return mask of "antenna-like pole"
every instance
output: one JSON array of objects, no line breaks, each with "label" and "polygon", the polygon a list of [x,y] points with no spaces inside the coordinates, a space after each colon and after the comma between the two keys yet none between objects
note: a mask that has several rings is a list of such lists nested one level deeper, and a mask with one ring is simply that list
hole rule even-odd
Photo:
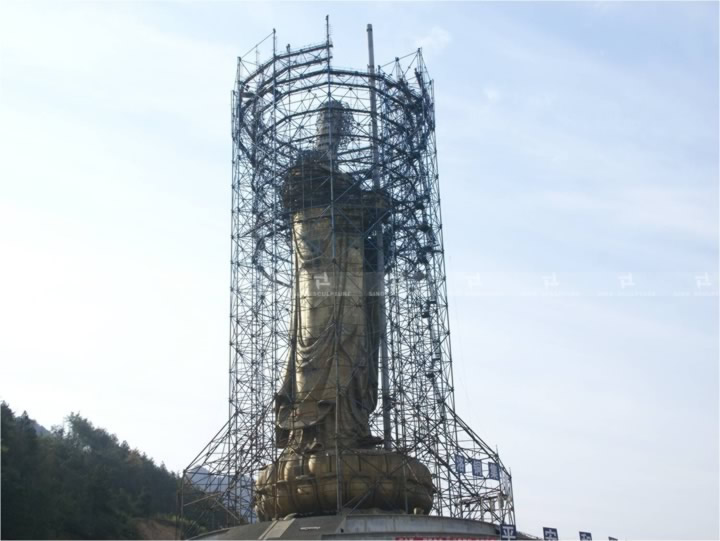
[{"label": "antenna-like pole", "polygon": [[[379,318],[381,365],[382,399],[383,433],[383,443],[386,450],[391,450],[391,433],[389,379],[388,352],[386,334],[385,291],[384,276],[384,246],[381,222],[378,222],[375,227],[375,238],[377,250],[377,273],[380,298],[379,296],[380,310]],[[372,133],[372,153],[373,165],[372,169],[373,187],[377,193],[380,189],[379,161],[378,150],[378,132],[375,75],[373,32],[372,25],[368,23],[367,28],[369,62],[368,66],[370,89],[370,98]]]}]

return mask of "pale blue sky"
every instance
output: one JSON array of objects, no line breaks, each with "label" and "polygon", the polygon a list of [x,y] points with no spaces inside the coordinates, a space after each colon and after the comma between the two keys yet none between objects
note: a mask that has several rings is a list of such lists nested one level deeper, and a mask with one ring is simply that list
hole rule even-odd
[{"label": "pale blue sky", "polygon": [[596,538],[718,538],[718,3],[319,3],[267,4],[211,3],[5,3],[0,4],[0,202],[1,397],[49,427],[76,410],[177,471],[186,465],[226,419],[231,155],[229,101],[237,58],[276,27],[280,44],[300,45],[323,40],[325,14],[330,13],[336,66],[366,65],[365,23],[374,23],[377,61],[384,64],[421,46],[436,86],[438,143],[458,411],[484,439],[497,446],[513,473],[519,529],[541,536],[543,526],[557,526],[562,537],[577,538],[577,530],[591,531]]}]

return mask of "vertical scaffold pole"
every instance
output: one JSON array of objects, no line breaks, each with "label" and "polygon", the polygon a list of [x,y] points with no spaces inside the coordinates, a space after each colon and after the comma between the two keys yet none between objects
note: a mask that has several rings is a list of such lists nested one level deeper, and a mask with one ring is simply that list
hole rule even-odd
[{"label": "vertical scaffold pole", "polygon": [[[333,348],[333,363],[335,367],[335,394],[335,453],[337,513],[341,514],[343,507],[343,465],[340,454],[340,444],[339,440],[340,428],[340,395],[344,391],[341,387],[339,361],[337,348]],[[335,164],[335,158],[332,152],[332,143],[333,131],[331,126],[328,131],[328,153],[330,161],[329,183],[330,189],[331,244],[333,267],[333,277],[332,284],[336,288],[339,283],[336,247],[335,195],[334,188],[334,177],[333,172]],[[327,96],[328,116],[330,111],[332,95],[332,78],[330,60],[330,32],[329,15],[326,15],[326,38],[327,60]],[[338,301],[337,290],[333,294],[333,314],[338,312]],[[337,344],[339,340],[339,327],[334,325],[334,343]]]},{"label": "vertical scaffold pole", "polygon": [[[391,406],[390,402],[389,381],[388,352],[386,334],[385,283],[384,278],[384,241],[382,231],[382,225],[379,220],[375,226],[375,237],[377,252],[377,270],[380,290],[379,295],[380,310],[379,319],[381,366],[382,398],[383,433],[383,442],[385,450],[390,450],[392,445],[392,438],[390,414]],[[367,24],[367,31],[369,62],[368,66],[372,133],[372,167],[373,187],[377,194],[380,188],[377,111],[373,33],[372,24]]]}]

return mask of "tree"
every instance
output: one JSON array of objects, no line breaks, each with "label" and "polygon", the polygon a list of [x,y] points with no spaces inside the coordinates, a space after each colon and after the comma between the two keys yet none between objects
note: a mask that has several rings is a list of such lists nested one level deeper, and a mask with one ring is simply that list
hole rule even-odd
[{"label": "tree", "polygon": [[97,428],[88,420],[73,412],[66,418],[67,429],[56,427],[45,436],[36,435],[36,423],[25,414],[17,417],[7,404],[2,402],[2,526],[0,534],[3,539],[126,539],[139,538],[134,519],[173,515],[176,510],[176,495],[179,478],[162,465],[158,467],[153,460],[101,428]]}]

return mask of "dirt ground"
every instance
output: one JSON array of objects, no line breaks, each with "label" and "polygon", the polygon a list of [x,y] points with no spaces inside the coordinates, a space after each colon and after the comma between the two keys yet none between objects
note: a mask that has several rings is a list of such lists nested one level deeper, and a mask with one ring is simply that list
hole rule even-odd
[{"label": "dirt ground", "polygon": [[136,519],[135,524],[141,539],[146,540],[172,540],[176,539],[176,529],[174,521],[163,519]]}]

